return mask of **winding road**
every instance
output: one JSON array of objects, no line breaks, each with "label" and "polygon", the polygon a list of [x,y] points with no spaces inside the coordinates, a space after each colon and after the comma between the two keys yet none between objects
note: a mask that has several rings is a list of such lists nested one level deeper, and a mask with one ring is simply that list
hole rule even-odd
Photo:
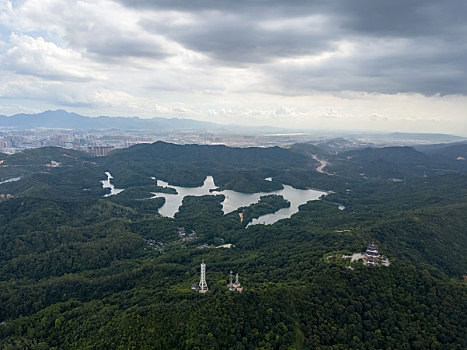
[{"label": "winding road", "polygon": [[326,172],[323,170],[329,163],[327,161],[319,159],[316,155],[312,155],[313,159],[314,159],[320,163],[320,164],[316,169],[317,172],[325,174],[330,175],[332,176],[333,174]]}]

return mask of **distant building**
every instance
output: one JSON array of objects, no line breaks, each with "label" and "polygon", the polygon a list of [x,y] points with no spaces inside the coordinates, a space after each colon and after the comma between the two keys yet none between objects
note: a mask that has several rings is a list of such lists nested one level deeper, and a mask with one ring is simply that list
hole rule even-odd
[{"label": "distant building", "polygon": [[197,235],[195,231],[193,229],[190,234],[189,232],[187,239],[193,239],[197,238]]},{"label": "distant building", "polygon": [[380,257],[378,249],[378,246],[373,242],[369,244],[366,251],[365,250],[364,258],[364,262],[370,265],[374,265],[379,261]]},{"label": "distant building", "polygon": [[370,265],[374,265],[379,262],[379,261],[381,257],[379,254],[378,249],[378,245],[374,242],[371,243],[367,245],[369,246],[366,248],[365,255],[363,259],[366,264]]},{"label": "distant building", "polygon": [[44,166],[49,167],[58,167],[62,164],[61,163],[53,160],[50,160],[52,161]]},{"label": "distant building", "polygon": [[110,151],[114,150],[114,146],[91,146],[87,148],[87,152],[95,156],[106,156]]},{"label": "distant building", "polygon": [[180,239],[184,239],[186,238],[186,234],[185,229],[184,227],[177,227],[177,229],[178,235]]},{"label": "distant building", "polygon": [[187,234],[184,227],[177,227],[178,237],[184,241],[187,240],[192,240],[198,238],[198,237],[195,231],[193,230],[192,229],[191,233]]},{"label": "distant building", "polygon": [[382,256],[379,254],[378,245],[373,242],[368,245],[368,247],[364,253],[354,253],[351,255],[342,255],[342,259],[351,259],[351,262],[356,262],[354,261],[363,260],[364,265],[378,266],[382,265],[385,266],[389,266],[390,264],[389,260],[386,256]]},{"label": "distant building", "polygon": [[224,248],[229,249],[236,246],[232,245],[234,244],[229,243],[228,244],[224,244],[216,247],[217,248]]}]

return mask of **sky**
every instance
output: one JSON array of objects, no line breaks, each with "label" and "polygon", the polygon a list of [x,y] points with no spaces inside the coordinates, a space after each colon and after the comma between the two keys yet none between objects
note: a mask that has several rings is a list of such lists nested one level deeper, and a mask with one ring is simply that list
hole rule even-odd
[{"label": "sky", "polygon": [[0,114],[33,113],[51,109],[63,109],[90,116],[176,117],[239,125],[266,125],[308,130],[439,132],[467,136],[467,0],[396,0],[386,1],[364,0],[228,0],[112,0],[28,0],[16,1],[0,0]]}]

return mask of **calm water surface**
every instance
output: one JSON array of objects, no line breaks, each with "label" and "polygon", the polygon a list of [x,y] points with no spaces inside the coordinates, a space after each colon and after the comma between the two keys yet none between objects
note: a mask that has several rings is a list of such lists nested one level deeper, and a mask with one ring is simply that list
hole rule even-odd
[{"label": "calm water surface", "polygon": [[110,172],[105,172],[106,177],[107,175],[107,180],[103,180],[101,181],[103,188],[110,188],[111,193],[104,195],[104,197],[115,195],[125,190],[123,189],[116,189],[114,185],[112,184],[110,180],[113,178]]},{"label": "calm water surface", "polygon": [[311,200],[317,200],[328,192],[311,189],[301,190],[285,184],[283,189],[269,192],[247,193],[238,192],[231,190],[213,191],[216,187],[212,176],[207,176],[202,186],[196,187],[187,187],[173,186],[161,180],[157,180],[157,185],[163,187],[171,187],[177,190],[177,194],[170,194],[153,192],[154,198],[165,197],[165,204],[159,209],[159,213],[164,216],[173,217],[180,207],[185,196],[192,196],[215,195],[221,194],[225,196],[225,200],[221,203],[222,205],[224,214],[234,211],[240,207],[245,207],[258,202],[261,196],[274,194],[282,196],[291,203],[290,207],[281,209],[273,213],[264,215],[252,221],[248,226],[258,224],[272,224],[282,219],[289,218],[298,211],[299,206]]},{"label": "calm water surface", "polygon": [[14,177],[16,178],[10,178],[3,181],[0,181],[0,184],[8,183],[13,182],[19,181],[22,178],[18,177]]}]

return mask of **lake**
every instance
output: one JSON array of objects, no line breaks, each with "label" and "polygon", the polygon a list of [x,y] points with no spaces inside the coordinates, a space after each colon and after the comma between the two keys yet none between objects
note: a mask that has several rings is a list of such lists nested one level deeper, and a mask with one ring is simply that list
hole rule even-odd
[{"label": "lake", "polygon": [[125,190],[123,189],[116,189],[114,185],[111,183],[111,179],[114,177],[109,173],[111,172],[105,172],[106,177],[107,175],[107,180],[103,180],[101,181],[103,188],[108,188],[110,189],[110,193],[103,196],[106,197],[114,195],[115,195]]},{"label": "lake", "polygon": [[165,204],[159,210],[160,214],[167,217],[173,217],[180,207],[185,196],[224,195],[225,199],[221,204],[224,215],[231,212],[241,207],[245,207],[258,202],[261,196],[272,195],[281,195],[291,203],[290,207],[280,209],[274,213],[264,215],[252,221],[248,226],[258,224],[272,224],[282,219],[289,218],[299,211],[299,206],[311,200],[318,200],[321,196],[329,194],[328,192],[314,189],[297,189],[288,185],[283,185],[283,189],[269,192],[248,193],[244,193],[231,190],[215,191],[210,191],[218,188],[215,184],[212,176],[207,176],[202,186],[196,187],[188,187],[174,186],[162,180],[157,180],[157,186],[175,188],[178,194],[172,194],[153,192],[155,198],[165,197]]},{"label": "lake", "polygon": [[14,177],[16,178],[10,178],[3,181],[0,181],[0,184],[8,183],[13,182],[19,181],[22,178],[18,177]]}]

